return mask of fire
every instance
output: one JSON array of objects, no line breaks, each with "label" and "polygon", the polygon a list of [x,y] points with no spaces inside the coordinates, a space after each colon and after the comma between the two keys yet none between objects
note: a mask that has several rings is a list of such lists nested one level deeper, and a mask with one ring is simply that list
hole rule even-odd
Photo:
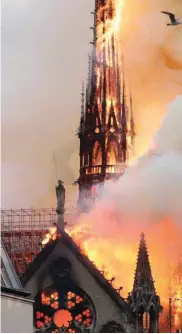
[{"label": "fire", "polygon": [[119,0],[108,0],[105,6],[100,6],[97,12],[97,23],[96,32],[97,36],[96,45],[96,55],[97,61],[95,69],[96,77],[97,94],[97,98],[98,108],[101,113],[102,109],[102,103],[103,99],[101,86],[102,88],[104,84],[104,75],[106,80],[105,95],[106,93],[106,101],[107,119],[112,103],[114,108],[116,107],[116,102],[118,97],[115,85],[112,84],[117,81],[116,79],[118,74],[117,67],[119,60],[118,52],[113,52],[116,48],[116,36],[121,20],[121,12],[123,5],[123,1]]},{"label": "fire", "polygon": [[50,229],[49,227],[49,232],[47,233],[42,241],[42,246],[45,246],[47,244],[51,241],[55,241],[57,238],[59,234],[57,232],[57,227],[51,227]]},{"label": "fire", "polygon": [[[103,222],[101,217],[97,216],[97,212],[93,212],[91,216],[87,215],[79,218],[78,224],[71,228],[67,227],[67,231],[77,244],[81,247],[81,251],[89,257],[108,280],[110,280],[115,288],[123,287],[123,296],[126,297],[128,292],[132,290],[133,276],[136,264],[137,250],[140,233],[143,231],[146,235],[146,239],[149,251],[151,266],[157,292],[160,296],[162,305],[168,310],[170,293],[170,264],[177,256],[177,249],[181,242],[181,233],[176,223],[170,220],[159,221],[151,226],[140,224],[138,225],[133,222],[129,222],[122,217],[121,221],[110,216],[104,217]],[[96,60],[95,68],[96,80],[96,90],[98,109],[100,115],[102,111],[103,91],[101,88],[105,84],[107,123],[111,106],[113,106],[119,126],[119,108],[117,87],[111,83],[116,82],[120,63],[120,56],[118,48],[118,31],[122,20],[123,0],[107,0],[105,6],[101,6],[97,13],[97,21]],[[175,326],[179,325],[179,315],[182,311],[177,283],[174,283],[176,304],[174,318]],[[44,245],[55,237],[56,231],[47,234],[43,242]],[[116,154],[111,147],[109,164],[115,164]],[[166,323],[167,316],[165,313],[163,322]],[[97,164],[99,160],[96,154],[95,159]],[[113,54],[113,49],[118,51]],[[99,221],[98,226],[96,226],[96,221]],[[97,152],[101,153],[98,147]],[[101,208],[102,212],[106,208]],[[100,230],[99,226],[103,226]]]},{"label": "fire", "polygon": [[[128,160],[130,158],[130,154],[126,157],[122,157],[119,155],[118,148],[112,145],[108,148],[108,139],[111,133],[115,133],[116,125],[120,130],[122,127],[121,121],[122,109],[122,104],[128,104],[123,99],[125,95],[121,96],[121,92],[123,94],[120,89],[122,72],[120,74],[121,64],[121,45],[119,45],[119,37],[122,19],[122,12],[124,8],[124,0],[106,0],[104,6],[98,0],[99,7],[96,12],[96,36],[94,54],[93,59],[97,59],[93,63],[95,76],[96,86],[95,100],[98,109],[100,121],[104,128],[106,134],[105,145],[107,149],[108,160],[106,165],[119,165],[119,161],[124,160]],[[131,104],[130,107],[126,107],[125,114],[127,125],[126,130],[128,152],[130,150],[132,139],[133,131],[131,128]],[[96,151],[97,153],[95,159],[97,162],[102,160],[102,149]],[[99,133],[98,120],[97,118],[96,123],[95,133]],[[118,134],[117,139],[118,143],[121,143],[122,139]],[[88,174],[92,172],[88,170]],[[116,171],[112,171],[113,174]]]},{"label": "fire", "polygon": [[[100,20],[100,24],[98,26],[98,31],[97,29],[98,37],[98,44],[102,46],[102,47],[107,43],[109,42],[113,34],[115,34],[120,31],[119,30],[121,22],[121,15],[124,4],[123,0],[107,0],[107,2],[105,6],[101,7],[98,11],[97,15],[99,20]],[[114,8],[114,13],[113,17],[109,16],[109,12],[113,10]],[[102,23],[102,17],[105,16],[105,24]],[[103,31],[105,31],[104,35]]]},{"label": "fire", "polygon": [[[66,230],[74,240],[80,245],[82,250],[103,274],[105,278],[112,281],[112,285],[117,289],[122,286],[122,296],[127,297],[128,292],[132,291],[133,277],[136,265],[137,251],[141,229],[145,232],[151,266],[157,292],[161,298],[161,302],[165,310],[161,320],[167,327],[167,320],[169,304],[170,290],[171,263],[178,255],[178,250],[181,246],[181,232],[178,225],[170,220],[165,220],[150,226],[145,227],[140,225],[136,227],[135,223],[126,221],[124,225],[111,215],[103,218],[103,231],[96,230],[94,233],[93,221],[96,222],[101,217],[96,217],[96,212],[89,215],[80,217],[78,224],[74,228]],[[173,314],[176,324],[182,313],[182,302],[178,300]],[[176,288],[176,296],[179,295],[179,288],[175,282],[172,287]],[[182,284],[179,286],[182,288]]]}]

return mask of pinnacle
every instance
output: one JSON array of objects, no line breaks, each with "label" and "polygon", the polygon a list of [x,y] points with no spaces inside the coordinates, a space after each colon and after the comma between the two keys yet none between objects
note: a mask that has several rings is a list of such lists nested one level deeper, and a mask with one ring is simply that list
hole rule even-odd
[{"label": "pinnacle", "polygon": [[144,233],[141,233],[140,237],[141,237],[139,245],[137,260],[136,270],[135,273],[134,282],[133,291],[143,287],[143,286],[147,286],[149,292],[153,292],[155,291],[153,278],[152,275],[147,248],[145,237]]},{"label": "pinnacle", "polygon": [[141,241],[145,241],[145,236],[143,232],[142,232],[140,236],[141,237]]}]

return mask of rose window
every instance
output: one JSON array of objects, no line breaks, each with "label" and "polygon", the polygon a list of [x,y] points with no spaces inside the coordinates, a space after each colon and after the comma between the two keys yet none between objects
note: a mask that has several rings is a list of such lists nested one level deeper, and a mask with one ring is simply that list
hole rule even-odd
[{"label": "rose window", "polygon": [[54,286],[45,289],[37,295],[35,302],[34,311],[34,325],[36,329],[36,332],[59,333],[61,332],[66,333],[71,333],[92,332],[95,324],[95,313],[93,304],[91,300],[82,290],[70,283],[66,285],[59,284],[59,287]]}]

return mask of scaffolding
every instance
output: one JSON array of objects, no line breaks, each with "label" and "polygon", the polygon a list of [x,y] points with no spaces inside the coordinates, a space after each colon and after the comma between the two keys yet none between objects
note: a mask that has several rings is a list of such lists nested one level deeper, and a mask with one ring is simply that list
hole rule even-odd
[{"label": "scaffolding", "polygon": [[23,274],[27,267],[33,260],[37,254],[41,251],[42,247],[41,242],[47,232],[49,228],[56,224],[57,220],[56,208],[51,209],[19,209],[1,210],[1,236],[3,240],[5,247],[12,262],[19,276]]}]

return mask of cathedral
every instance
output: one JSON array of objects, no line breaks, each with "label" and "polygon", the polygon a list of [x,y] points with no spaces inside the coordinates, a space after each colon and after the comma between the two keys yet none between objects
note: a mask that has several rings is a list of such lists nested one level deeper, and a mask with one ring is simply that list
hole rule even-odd
[{"label": "cathedral", "polygon": [[37,333],[45,332],[46,333],[70,333],[95,332],[108,333],[115,332],[122,333],[127,332],[140,333],[144,332],[153,333],[159,332],[159,315],[162,310],[160,303],[160,299],[155,290],[144,234],[141,234],[133,288],[126,299],[122,298],[119,291],[123,288],[116,290],[112,285],[112,281],[107,280],[104,276],[88,258],[68,234],[64,231],[63,216],[58,203],[58,229],[55,237],[51,239],[26,270],[21,280],[25,290],[31,292],[31,299],[35,300],[34,307],[34,328]]},{"label": "cathedral", "polygon": [[126,299],[122,298],[119,291],[123,288],[116,290],[112,285],[112,281],[107,280],[104,276],[88,258],[68,234],[64,230],[63,218],[62,211],[58,209],[58,229],[55,237],[51,239],[26,270],[21,280],[25,290],[31,292],[31,298],[35,301],[34,306],[34,328],[37,333],[45,332],[46,333],[70,333],[95,332],[108,333],[115,332],[122,333],[127,332],[140,333],[144,332],[153,333],[159,332],[159,315],[162,310],[160,303],[160,299],[155,290],[144,234],[141,234],[133,288]]},{"label": "cathedral", "polygon": [[[57,230],[26,270],[21,278],[21,283],[26,291],[30,293],[29,298],[34,300],[34,310],[33,319],[35,332],[40,333],[99,333],[110,333],[114,332],[123,333],[154,333],[159,332],[159,316],[162,309],[159,297],[156,292],[151,270],[145,237],[143,232],[140,237],[136,268],[132,290],[125,299],[121,295],[122,287],[116,290],[110,281],[105,278],[103,273],[88,258],[65,230],[64,212],[65,192],[63,182],[59,181],[56,188],[57,202]],[[104,188],[105,182],[110,181],[114,182],[123,174],[134,149],[135,128],[131,94],[127,95],[125,79],[123,58],[119,53],[114,32],[107,33],[108,23],[112,22],[115,14],[114,1],[107,1],[107,6],[104,0],[96,0],[94,14],[93,39],[93,49],[89,61],[88,81],[86,88],[82,87],[82,98],[80,123],[78,133],[80,144],[80,173],[77,182],[79,189],[78,210],[80,214],[91,209],[95,201]]]},{"label": "cathedral", "polygon": [[[112,282],[106,279],[101,271],[94,265],[73,240],[65,231],[64,213],[65,191],[63,184],[60,180],[56,188],[57,202],[57,231],[26,270],[22,278],[22,283],[25,289],[30,292],[34,302],[34,327],[36,332],[59,333],[59,332],[70,333],[94,332],[107,333],[116,332],[120,333],[127,332],[159,332],[159,315],[162,310],[160,299],[155,290],[144,234],[141,234],[133,288],[126,298],[121,297],[122,286],[118,291],[113,287]],[[81,117],[78,132],[80,143],[80,175],[76,182],[79,187],[78,213],[85,212],[91,209],[96,199],[104,188],[104,183],[110,180],[114,181],[121,177],[124,172],[134,147],[135,129],[131,93],[127,102],[123,60],[120,56],[115,37],[114,32],[108,36],[106,28],[115,15],[115,9],[111,0],[107,7],[104,0],[97,0],[94,14],[93,39],[93,48],[89,63],[88,80],[86,90],[82,87]]]}]

